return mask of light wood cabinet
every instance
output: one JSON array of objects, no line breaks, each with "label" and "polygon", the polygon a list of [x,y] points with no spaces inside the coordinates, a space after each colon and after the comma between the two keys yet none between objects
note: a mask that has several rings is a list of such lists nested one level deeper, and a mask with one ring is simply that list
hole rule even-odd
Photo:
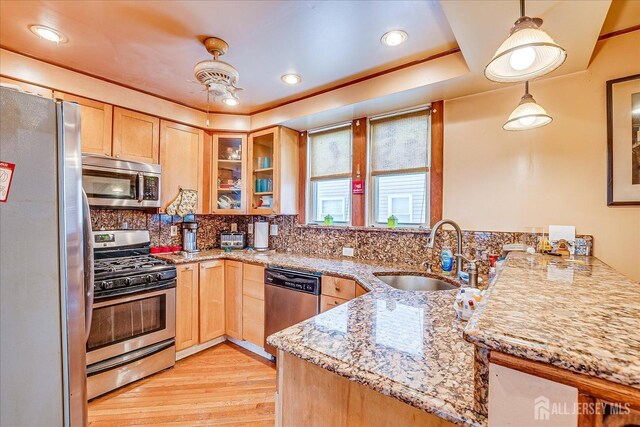
[{"label": "light wood cabinet", "polygon": [[112,156],[112,128],[113,106],[108,104],[56,91],[53,96],[64,100],[79,103],[81,112],[81,129],[82,151],[84,153],[99,154],[108,156]]},{"label": "light wood cabinet", "polygon": [[210,261],[200,263],[199,268],[199,342],[203,343],[219,337],[225,335],[225,272],[224,261]]},{"label": "light wood cabinet", "polygon": [[354,281],[354,280],[326,275],[322,275],[321,298],[321,313],[337,306],[345,303],[354,298],[365,294],[368,291]]},{"label": "light wood cabinet", "polygon": [[197,262],[192,264],[177,265],[176,304],[176,350],[179,351],[191,347],[199,342],[199,336],[198,319],[199,317],[198,266]]},{"label": "light wood cabinet", "polygon": [[211,181],[210,185],[211,193],[211,213],[222,214],[241,214],[247,212],[247,134],[213,134],[211,145]]},{"label": "light wood cabinet", "polygon": [[299,161],[298,154],[298,135],[297,131],[282,127],[275,127],[250,134],[248,145],[249,213],[262,215],[277,214],[297,214]]},{"label": "light wood cabinet", "polygon": [[264,301],[264,267],[250,264],[243,264],[243,271],[242,312],[242,334],[243,340],[248,341],[260,347],[264,347],[264,324],[265,320]]},{"label": "light wood cabinet", "polygon": [[227,336],[240,340],[242,340],[242,322],[243,294],[242,290],[243,282],[243,266],[242,262],[225,260],[225,291],[226,313],[226,323],[225,327]]},{"label": "light wood cabinet", "polygon": [[203,163],[204,134],[202,130],[168,121],[162,120],[160,124],[160,163],[162,167],[162,178],[161,205],[160,212],[164,212],[168,204],[173,201],[178,194],[180,189],[198,190],[198,202],[197,213],[202,213]]},{"label": "light wood cabinet", "polygon": [[115,107],[113,114],[113,146],[112,155],[117,159],[158,164],[160,120],[156,117],[118,107]]},{"label": "light wood cabinet", "polygon": [[46,98],[53,98],[53,91],[50,89],[28,83],[23,82],[6,77],[0,76],[0,83],[6,83],[4,84],[14,85],[26,92],[34,94],[39,95]]},{"label": "light wood cabinet", "polygon": [[325,295],[321,295],[321,299],[320,303],[321,307],[320,312],[324,312],[345,303],[349,301],[350,300],[346,299],[335,297]]}]

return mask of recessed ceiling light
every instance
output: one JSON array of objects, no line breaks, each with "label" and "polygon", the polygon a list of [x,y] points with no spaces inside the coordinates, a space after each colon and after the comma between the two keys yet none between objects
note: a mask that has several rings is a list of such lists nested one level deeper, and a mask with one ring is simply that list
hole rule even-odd
[{"label": "recessed ceiling light", "polygon": [[56,43],[65,43],[67,40],[67,38],[59,32],[51,28],[39,25],[33,25],[28,28],[34,33],[34,34],[43,39]]},{"label": "recessed ceiling light", "polygon": [[228,97],[223,99],[222,98],[222,102],[229,106],[235,106],[239,104],[239,100],[236,98],[232,97]]},{"label": "recessed ceiling light", "polygon": [[300,75],[294,74],[286,74],[281,77],[282,81],[290,85],[294,85],[300,83],[301,79]]},{"label": "recessed ceiling light", "polygon": [[408,36],[406,32],[399,30],[394,30],[386,33],[382,36],[381,41],[384,44],[388,46],[396,46],[402,43],[407,40]]}]

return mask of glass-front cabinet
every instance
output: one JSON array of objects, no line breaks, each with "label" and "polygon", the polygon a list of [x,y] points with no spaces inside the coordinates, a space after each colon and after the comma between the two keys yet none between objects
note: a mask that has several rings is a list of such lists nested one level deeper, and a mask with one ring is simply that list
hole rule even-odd
[{"label": "glass-front cabinet", "polygon": [[243,134],[221,134],[212,136],[212,162],[211,193],[211,207],[212,213],[227,214],[238,214],[247,212],[246,182],[247,172],[247,137]]},{"label": "glass-front cabinet", "polygon": [[297,214],[299,161],[298,135],[297,131],[282,127],[275,127],[253,133],[249,135],[248,173],[250,182],[248,183],[249,195],[249,213],[261,215],[280,214]]},{"label": "glass-front cabinet", "polygon": [[274,185],[276,185],[274,172],[276,159],[274,155],[277,151],[279,145],[277,129],[269,129],[265,131],[252,134],[250,138],[250,156],[249,161],[251,173],[251,196],[250,205],[251,213],[256,213],[271,214],[275,212],[274,207]]}]

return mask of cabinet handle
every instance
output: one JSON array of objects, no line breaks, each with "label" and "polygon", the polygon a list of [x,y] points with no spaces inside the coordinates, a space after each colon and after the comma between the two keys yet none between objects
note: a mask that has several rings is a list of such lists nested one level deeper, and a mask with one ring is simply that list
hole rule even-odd
[{"label": "cabinet handle", "polygon": [[191,266],[188,266],[184,267],[184,270],[190,270],[193,268]]},{"label": "cabinet handle", "polygon": [[335,286],[335,290],[338,291],[340,291],[340,287],[339,286]]},{"label": "cabinet handle", "polygon": [[120,158],[120,155],[118,154],[114,157],[119,158]]}]

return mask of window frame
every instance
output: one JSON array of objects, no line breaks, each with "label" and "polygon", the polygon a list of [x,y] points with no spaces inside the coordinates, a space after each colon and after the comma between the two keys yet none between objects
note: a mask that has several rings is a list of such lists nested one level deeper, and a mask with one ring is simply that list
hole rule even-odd
[{"label": "window frame", "polygon": [[[349,185],[348,198],[344,198],[345,202],[349,204],[349,208],[346,212],[342,214],[346,216],[345,221],[334,221],[334,226],[350,226],[352,222],[353,199],[351,190],[353,169],[353,127],[350,121],[307,131],[306,140],[306,158],[307,170],[305,179],[306,183],[305,196],[307,201],[305,204],[305,210],[306,224],[311,224],[320,225],[324,224],[324,219],[317,220],[315,215],[317,207],[316,192],[314,184],[322,181],[345,180],[349,180]],[[351,132],[350,141],[351,170],[348,176],[335,176],[319,178],[315,179],[311,177],[311,164],[312,160],[311,155],[312,146],[311,141],[312,134],[341,129],[343,128],[349,128]],[[343,203],[343,210],[345,209]]]},{"label": "window frame", "polygon": [[[366,222],[367,226],[377,228],[387,228],[387,221],[383,222],[378,222],[377,213],[378,202],[377,197],[377,178],[385,176],[397,175],[406,175],[418,173],[424,173],[425,177],[425,189],[424,206],[425,216],[424,221],[418,224],[397,222],[401,228],[414,228],[419,229],[426,228],[430,228],[431,204],[431,177],[432,169],[431,165],[432,155],[432,105],[428,105],[367,118],[367,167],[366,186],[368,186],[366,201]],[[427,139],[427,153],[426,172],[408,171],[397,173],[395,171],[384,173],[378,173],[372,172],[372,154],[373,146],[371,121],[420,112],[426,110],[428,118]]]}]

